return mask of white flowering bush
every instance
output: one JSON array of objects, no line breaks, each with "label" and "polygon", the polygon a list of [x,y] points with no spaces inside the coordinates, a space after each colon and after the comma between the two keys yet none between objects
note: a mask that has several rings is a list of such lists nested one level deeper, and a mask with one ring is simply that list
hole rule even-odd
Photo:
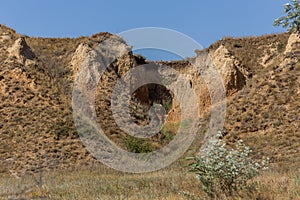
[{"label": "white flowering bush", "polygon": [[239,140],[234,148],[228,148],[225,142],[221,139],[217,139],[216,141],[212,142],[211,147],[207,152],[198,156],[187,158],[194,160],[189,166],[191,171],[197,174],[198,179],[202,182],[202,188],[209,196],[215,197],[221,194],[229,195],[230,196],[239,191],[246,188],[248,181],[257,175],[261,169],[267,169],[267,161],[263,161],[259,163],[254,161],[249,155],[252,152],[250,148],[244,144],[242,140]]}]

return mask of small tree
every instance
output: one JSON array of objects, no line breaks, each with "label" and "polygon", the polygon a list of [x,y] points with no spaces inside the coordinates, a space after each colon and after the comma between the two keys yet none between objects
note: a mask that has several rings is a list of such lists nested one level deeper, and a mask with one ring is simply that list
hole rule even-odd
[{"label": "small tree", "polygon": [[284,16],[283,16],[275,20],[274,25],[274,26],[278,26],[282,25],[284,28],[288,28],[288,31],[291,32],[300,32],[300,4],[299,0],[292,0],[292,5],[289,3],[285,4],[284,6],[285,10],[283,11],[288,15]]}]

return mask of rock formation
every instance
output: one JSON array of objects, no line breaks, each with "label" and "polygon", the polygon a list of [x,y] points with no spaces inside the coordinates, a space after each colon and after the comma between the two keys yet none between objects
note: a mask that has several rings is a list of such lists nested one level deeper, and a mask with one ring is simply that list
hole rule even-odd
[{"label": "rock formation", "polygon": [[295,64],[300,62],[300,41],[300,34],[294,33],[292,33],[289,38],[284,54],[284,56],[283,60],[280,65],[281,67],[286,68],[288,67],[293,68],[295,67]]},{"label": "rock formation", "polygon": [[8,59],[9,60],[16,59],[17,61],[18,62],[22,64],[28,64],[25,62],[30,60],[32,61],[35,57],[34,53],[32,51],[26,42],[26,41],[24,37],[20,37],[22,38],[17,39],[14,43],[12,47],[11,47],[7,50],[9,54]]}]

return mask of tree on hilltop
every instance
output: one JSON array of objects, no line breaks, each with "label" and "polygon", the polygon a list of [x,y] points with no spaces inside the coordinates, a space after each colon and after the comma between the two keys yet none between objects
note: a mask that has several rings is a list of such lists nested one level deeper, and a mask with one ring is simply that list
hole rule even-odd
[{"label": "tree on hilltop", "polygon": [[291,0],[292,4],[288,3],[284,5],[284,11],[286,14],[286,16],[283,16],[279,18],[274,21],[274,26],[280,26],[280,25],[287,29],[290,32],[296,32],[300,33],[300,4],[299,0]]}]

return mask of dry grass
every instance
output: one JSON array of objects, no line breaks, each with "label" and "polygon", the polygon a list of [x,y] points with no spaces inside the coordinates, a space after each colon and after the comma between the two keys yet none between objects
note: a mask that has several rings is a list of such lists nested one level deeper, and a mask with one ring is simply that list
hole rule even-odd
[{"label": "dry grass", "polygon": [[278,54],[283,53],[289,37],[288,32],[283,34],[276,34],[266,35],[258,37],[250,37],[238,38],[226,37],[210,46],[209,49],[217,49],[221,44],[225,46],[230,52],[234,54],[234,56],[240,60],[247,70],[253,74],[262,69],[262,67],[259,62],[263,55],[271,52],[268,52],[268,49],[275,48]]},{"label": "dry grass", "polygon": [[298,64],[291,70],[287,69],[273,70],[271,65],[265,72],[259,73],[248,83],[246,87],[242,90],[234,97],[228,101],[228,105],[225,128],[228,132],[227,139],[230,141],[236,138],[242,138],[248,146],[251,146],[256,153],[256,157],[262,157],[266,156],[271,158],[271,162],[283,169],[292,168],[300,162],[299,143],[300,134],[299,123],[299,103],[300,97],[297,93],[299,86],[297,79],[300,74],[300,65]]},{"label": "dry grass", "polygon": [[[189,174],[177,167],[170,170],[164,170],[157,172],[142,174],[128,174],[114,171],[105,167],[99,167],[101,168],[86,169],[82,169],[78,171],[63,171],[46,173],[42,175],[43,183],[40,192],[47,191],[46,196],[51,199],[183,199],[185,193],[190,193],[195,191],[195,184],[197,181],[193,174]],[[18,180],[8,177],[1,177],[0,186],[2,193],[13,193],[11,192],[21,190],[17,187],[21,182],[21,187],[24,188],[29,185],[34,185],[30,177],[25,177],[24,179]],[[33,193],[31,192],[26,195],[28,196]],[[196,190],[196,194],[200,192]]]},{"label": "dry grass", "polygon": [[[18,179],[3,175],[0,179],[0,199],[55,199],[59,200],[80,199],[133,199],[155,199],[159,200],[164,199],[174,200],[181,199],[210,199],[207,195],[199,189],[200,183],[194,175],[186,171],[187,169],[181,166],[178,163],[163,170],[155,172],[143,174],[129,174],[115,171],[102,166],[71,171],[55,171],[43,173],[41,179],[37,173],[35,176],[28,176]],[[256,189],[250,188],[246,191],[242,191],[234,197],[224,197],[224,199],[258,199],[262,200],[281,199],[289,199],[293,200],[300,199],[300,172],[286,172],[268,171],[253,180]]]},{"label": "dry grass", "polygon": [[257,199],[286,199],[295,200],[300,199],[300,172],[299,170],[296,172],[284,172],[280,173],[275,171],[271,171],[267,172],[256,178],[257,183],[258,187],[259,188],[257,192],[255,192],[255,196],[257,196]]}]

